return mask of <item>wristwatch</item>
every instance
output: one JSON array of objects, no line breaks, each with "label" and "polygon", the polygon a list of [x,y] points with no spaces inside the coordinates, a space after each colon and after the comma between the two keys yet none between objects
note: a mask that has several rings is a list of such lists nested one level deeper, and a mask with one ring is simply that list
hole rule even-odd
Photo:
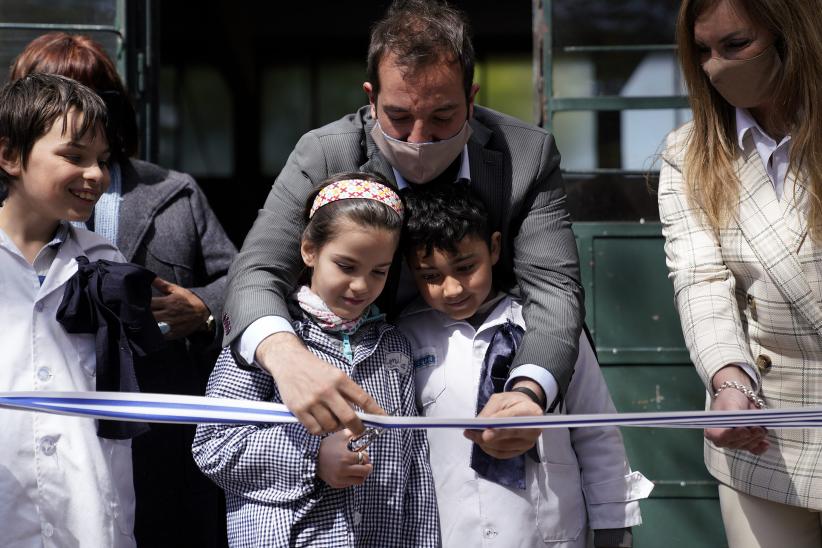
[{"label": "wristwatch", "polygon": [[215,320],[214,315],[210,314],[207,319],[205,323],[206,329],[209,333],[213,333],[214,332],[215,324]]},{"label": "wristwatch", "polygon": [[524,394],[529,397],[532,401],[542,408],[544,409],[545,404],[539,396],[534,391],[527,387],[523,386],[516,386],[509,391],[514,392],[519,392]]}]

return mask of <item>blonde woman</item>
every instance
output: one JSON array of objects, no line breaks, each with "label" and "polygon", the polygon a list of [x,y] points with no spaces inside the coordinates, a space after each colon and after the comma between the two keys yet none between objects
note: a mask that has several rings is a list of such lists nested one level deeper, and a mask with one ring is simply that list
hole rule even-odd
[{"label": "blonde woman", "polygon": [[[659,201],[668,264],[686,341],[693,361],[707,389],[710,409],[737,410],[822,405],[822,71],[822,0],[682,0],[677,26],[679,54],[695,119],[669,135],[659,183]],[[720,483],[719,492],[723,518],[730,547],[822,547],[822,429],[768,431],[760,427],[705,430],[705,461],[710,472]]]}]

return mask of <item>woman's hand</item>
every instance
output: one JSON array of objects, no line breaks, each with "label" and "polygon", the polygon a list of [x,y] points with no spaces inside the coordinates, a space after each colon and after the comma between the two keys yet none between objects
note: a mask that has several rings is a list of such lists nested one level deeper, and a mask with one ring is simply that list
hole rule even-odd
[{"label": "woman's hand", "polygon": [[210,313],[208,308],[199,297],[188,289],[157,277],[152,284],[154,288],[161,292],[162,296],[153,297],[151,301],[151,309],[157,322],[166,322],[171,329],[165,335],[165,339],[172,340],[182,338],[205,328],[207,319]]},{"label": "woman's hand", "polygon": [[[719,447],[731,449],[745,450],[758,455],[764,453],[768,448],[770,444],[766,438],[768,432],[764,427],[756,426],[749,427],[719,428],[709,428],[704,431],[705,437]],[[732,388],[726,388],[721,391],[717,397],[712,400],[711,410],[731,411],[756,409],[755,405],[739,390]],[[738,366],[727,366],[716,373],[713,380],[714,391],[726,381],[735,381],[750,387],[752,381]]]},{"label": "woman's hand", "polygon": [[328,436],[322,440],[319,450],[316,475],[332,488],[345,488],[355,485],[362,485],[373,469],[373,465],[369,461],[367,450],[357,453],[347,450],[347,443],[353,435],[350,430],[345,429]]}]

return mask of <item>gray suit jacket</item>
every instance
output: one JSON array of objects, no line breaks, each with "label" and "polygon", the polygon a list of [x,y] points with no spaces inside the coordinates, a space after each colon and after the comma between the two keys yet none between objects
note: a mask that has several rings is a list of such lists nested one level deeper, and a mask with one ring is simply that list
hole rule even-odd
[{"label": "gray suit jacket", "polygon": [[[577,354],[583,311],[577,251],[569,217],[565,207],[565,193],[559,167],[560,158],[551,135],[544,130],[489,109],[476,107],[470,123],[474,133],[468,143],[472,187],[488,206],[492,226],[502,232],[502,256],[495,273],[497,283],[504,289],[517,283],[525,306],[524,315],[529,328],[513,365],[532,363],[546,367],[556,379],[563,393],[568,386]],[[303,212],[309,193],[329,176],[344,171],[367,171],[379,173],[396,185],[392,167],[379,151],[369,133],[375,122],[366,106],[358,111],[321,128],[309,132],[301,138],[274,184],[270,193],[229,273],[229,288],[223,320],[225,331],[224,344],[229,344],[254,320],[269,315],[289,317],[284,297],[292,290],[303,268],[298,244],[303,226]],[[389,280],[387,287],[397,287]]]}]

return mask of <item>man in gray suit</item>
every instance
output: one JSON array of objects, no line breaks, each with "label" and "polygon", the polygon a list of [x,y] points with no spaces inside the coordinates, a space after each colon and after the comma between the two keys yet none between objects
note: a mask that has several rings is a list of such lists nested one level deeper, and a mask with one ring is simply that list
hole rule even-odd
[{"label": "man in gray suit", "polygon": [[[382,412],[372,399],[341,371],[312,356],[292,332],[285,300],[303,270],[299,250],[303,208],[311,190],[331,174],[357,170],[378,172],[401,190],[417,184],[452,184],[456,181],[468,182],[488,206],[492,228],[503,233],[503,253],[494,277],[508,289],[516,287],[523,299],[528,330],[514,360],[505,392],[494,395],[480,415],[490,417],[538,415],[559,399],[570,381],[582,324],[582,299],[577,252],[567,210],[558,154],[552,136],[542,129],[473,104],[479,86],[473,83],[474,53],[464,15],[441,2],[421,0],[396,0],[372,31],[368,57],[368,81],[363,86],[371,104],[333,123],[303,135],[278,177],[229,274],[229,289],[223,318],[226,345],[231,344],[240,363],[254,363],[273,374],[285,403],[307,428],[314,433],[333,431],[343,425],[358,433],[362,428],[350,404],[369,412]],[[531,448],[540,431],[515,429],[466,433],[488,453],[505,459]],[[395,261],[380,307],[392,314],[404,303],[398,296],[400,261]]]}]

